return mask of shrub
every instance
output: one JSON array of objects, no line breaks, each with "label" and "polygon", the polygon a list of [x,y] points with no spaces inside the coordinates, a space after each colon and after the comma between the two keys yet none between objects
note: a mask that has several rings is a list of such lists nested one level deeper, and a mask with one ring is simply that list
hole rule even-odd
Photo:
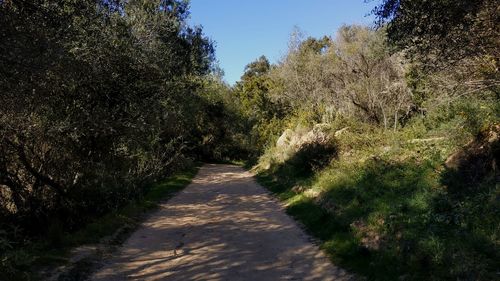
[{"label": "shrub", "polygon": [[285,164],[290,165],[294,168],[295,173],[302,175],[308,175],[315,171],[322,169],[329,165],[333,159],[335,159],[338,155],[338,151],[336,143],[333,141],[329,141],[324,143],[315,142],[309,143],[304,144]]}]

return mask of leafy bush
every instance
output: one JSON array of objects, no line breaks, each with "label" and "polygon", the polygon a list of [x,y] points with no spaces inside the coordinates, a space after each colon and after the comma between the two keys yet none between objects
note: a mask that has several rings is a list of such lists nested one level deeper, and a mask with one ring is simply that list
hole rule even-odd
[{"label": "leafy bush", "polygon": [[[211,40],[206,37],[200,29],[187,25],[188,1],[158,1],[35,0],[31,1],[0,1],[0,49],[5,51],[0,52],[0,197],[0,223],[21,227],[24,236],[10,237],[12,241],[50,236],[57,243],[61,232],[76,230],[95,218],[115,210],[144,195],[145,189],[149,184],[183,167],[186,159],[203,157],[200,152],[205,145],[214,154],[225,154],[227,150],[222,144],[228,143],[225,130],[217,129],[221,119],[233,120],[225,109],[222,115],[217,113],[225,106],[206,96],[218,96],[219,92],[210,92],[204,85],[213,69],[214,49]],[[203,141],[214,138],[214,143]]]}]

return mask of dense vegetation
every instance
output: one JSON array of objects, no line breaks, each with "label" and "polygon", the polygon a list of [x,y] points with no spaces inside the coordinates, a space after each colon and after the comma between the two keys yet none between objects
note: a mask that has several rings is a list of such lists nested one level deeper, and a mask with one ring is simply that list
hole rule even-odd
[{"label": "dense vegetation", "polygon": [[500,142],[499,7],[495,0],[468,1],[424,0],[385,0],[373,11],[378,19],[376,28],[354,25],[343,26],[335,34],[317,38],[305,37],[298,29],[292,33],[288,54],[273,65],[264,56],[248,64],[242,79],[233,86],[226,85],[216,64],[213,44],[200,28],[187,26],[188,2],[179,0],[61,0],[0,0],[0,271],[7,276],[17,275],[26,257],[20,249],[36,241],[51,241],[61,233],[74,233],[151,192],[152,183],[179,170],[191,167],[194,160],[212,161],[246,159],[252,163],[260,181],[287,202],[287,210],[323,241],[322,245],[335,262],[371,280],[497,280],[500,256],[499,185]]},{"label": "dense vegetation", "polygon": [[213,159],[215,150],[206,150],[213,143],[219,143],[218,150],[223,149],[227,136],[220,121],[228,116],[218,99],[207,97],[216,86],[213,43],[202,33],[201,28],[187,26],[188,1],[166,0],[149,1],[51,0],[8,0],[0,2],[0,269],[2,275],[16,272],[16,262],[25,263],[31,255],[9,250],[21,248],[34,240],[47,236],[58,236],[57,232],[77,231],[81,226],[144,195],[151,184],[177,170],[187,168],[197,159]]},{"label": "dense vegetation", "polygon": [[335,262],[372,280],[497,280],[500,256],[499,225],[500,101],[499,50],[500,45],[498,27],[499,13],[497,1],[395,1],[387,0],[374,10],[380,25],[375,29],[362,26],[343,26],[335,35],[318,38],[306,38],[299,31],[293,32],[288,54],[274,66],[263,57],[249,64],[241,80],[233,89],[252,133],[247,143],[256,158],[255,167],[260,181],[286,202],[288,212],[302,222],[311,233],[323,241],[322,246]]}]

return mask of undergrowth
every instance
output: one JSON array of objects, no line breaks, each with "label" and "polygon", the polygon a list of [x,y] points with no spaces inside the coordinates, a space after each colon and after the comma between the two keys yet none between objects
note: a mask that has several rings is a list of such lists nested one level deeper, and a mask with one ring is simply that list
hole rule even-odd
[{"label": "undergrowth", "polygon": [[448,170],[444,164],[446,158],[458,144],[447,137],[443,140],[439,134],[431,135],[420,132],[417,122],[412,129],[389,135],[381,131],[355,127],[338,138],[339,156],[328,167],[304,175],[301,164],[290,161],[275,163],[268,169],[259,169],[257,176],[258,181],[273,192],[286,203],[287,212],[301,222],[311,234],[322,241],[321,246],[330,256],[334,263],[371,280],[494,280],[498,278],[500,254],[499,242],[500,188],[495,176],[485,177],[473,187],[458,187],[460,182],[459,175]]},{"label": "undergrowth", "polygon": [[[45,237],[39,240],[27,242],[25,246],[16,248],[1,254],[0,273],[0,280],[35,280],[41,278],[36,274],[39,269],[56,266],[67,263],[70,256],[70,250],[81,245],[103,243],[120,243],[141,222],[145,215],[158,207],[160,202],[167,200],[190,183],[198,171],[199,165],[184,171],[176,173],[168,178],[150,186],[143,197],[130,203],[119,209],[94,220],[77,231],[72,233],[65,232],[60,224],[52,223]],[[113,237],[119,232],[123,237]],[[9,243],[1,239],[0,232],[0,243]]]}]

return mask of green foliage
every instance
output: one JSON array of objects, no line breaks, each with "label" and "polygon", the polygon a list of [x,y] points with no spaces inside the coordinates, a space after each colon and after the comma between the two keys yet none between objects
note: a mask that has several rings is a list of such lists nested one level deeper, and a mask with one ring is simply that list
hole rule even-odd
[{"label": "green foliage", "polygon": [[60,221],[64,229],[76,228],[93,218],[113,210],[142,195],[147,184],[176,170],[189,158],[193,157],[192,151],[203,145],[199,142],[186,143],[197,133],[194,121],[215,122],[212,108],[197,93],[200,83],[212,69],[213,47],[209,39],[204,36],[200,28],[191,28],[185,23],[188,13],[186,1],[72,1],[37,0],[33,1],[0,1],[0,100],[3,105],[0,110],[0,221],[20,226],[28,236],[44,233],[54,221]]},{"label": "green foliage", "polygon": [[[431,157],[433,153],[422,151],[418,157],[412,157],[413,145],[398,149],[397,154],[406,154],[410,157],[397,160],[391,153],[379,154],[367,160],[359,160],[359,156],[344,155],[331,166],[306,178],[288,169],[276,168],[261,172],[258,180],[287,202],[287,212],[303,223],[311,234],[322,240],[322,246],[336,263],[373,280],[397,280],[404,278],[411,280],[449,280],[469,278],[476,280],[494,279],[498,249],[496,238],[498,234],[497,200],[498,186],[491,178],[485,178],[478,187],[481,191],[452,193],[453,185],[445,186],[441,182],[449,175],[442,171],[442,158]],[[468,261],[466,267],[462,260]]]},{"label": "green foliage", "polygon": [[[287,211],[304,224],[313,235],[322,240],[322,245],[335,262],[372,280],[496,280],[499,256],[498,145],[499,102],[498,79],[498,30],[494,27],[498,19],[498,5],[493,1],[389,1],[384,1],[374,12],[379,18],[379,31],[360,26],[345,26],[339,29],[336,37],[308,38],[304,40],[298,31],[293,34],[288,55],[276,65],[266,66],[269,70],[255,86],[239,89],[243,93],[262,94],[277,106],[287,110],[278,120],[260,116],[251,138],[264,140],[263,152],[254,168],[261,182],[286,202]],[[330,127],[335,139],[331,148],[314,144],[293,150],[285,143],[301,136],[300,128],[310,128],[320,124]],[[264,112],[258,102],[252,100],[250,114]],[[241,83],[250,81],[247,76]],[[270,128],[279,128],[278,133]]]},{"label": "green foliage", "polygon": [[311,38],[305,39],[292,37],[291,47],[287,55],[276,67],[272,68],[271,77],[280,87],[271,92],[274,99],[290,104],[296,109],[306,110],[320,114],[334,114],[338,113],[349,117],[353,117],[383,126],[385,129],[392,128],[396,129],[400,124],[400,118],[408,114],[409,110],[414,104],[411,98],[411,93],[405,81],[405,71],[401,54],[390,54],[384,30],[373,30],[365,26],[351,25],[341,26],[335,36],[319,39]]},{"label": "green foliage", "polygon": [[419,60],[425,62],[426,67],[433,68],[446,66],[451,64],[462,63],[464,58],[487,56],[499,58],[498,47],[498,31],[495,27],[498,17],[498,3],[493,0],[481,0],[475,1],[459,0],[455,1],[441,0],[385,0],[374,10],[374,14],[378,17],[379,25],[388,22],[388,37],[400,49],[404,49]]},{"label": "green foliage", "polygon": [[242,129],[250,132],[250,137],[247,141],[248,150],[252,158],[258,156],[269,143],[275,140],[275,136],[280,132],[283,127],[284,122],[282,120],[286,115],[289,109],[287,104],[271,99],[270,92],[279,87],[269,76],[269,72],[271,68],[270,64],[266,57],[263,56],[246,66],[244,75],[242,76],[242,80],[235,85],[231,91],[237,105],[234,106],[240,114],[246,120],[241,120],[240,124],[243,124]]},{"label": "green foliage", "polygon": [[191,140],[196,148],[193,152],[201,159],[208,161],[228,161],[237,159],[240,160],[248,156],[250,148],[246,142],[248,141],[246,136],[247,130],[247,121],[242,112],[232,95],[233,94],[229,86],[222,81],[222,77],[213,75],[202,81],[202,87],[197,91],[201,101],[196,111],[204,113],[198,115],[195,126],[191,135]]},{"label": "green foliage", "polygon": [[429,108],[424,116],[419,116],[414,118],[409,122],[408,126],[420,126],[421,135],[429,132],[434,135],[438,135],[445,136],[450,139],[450,144],[462,145],[468,142],[472,137],[476,136],[483,130],[487,128],[492,124],[500,123],[500,115],[498,111],[499,104],[493,96],[487,94],[483,97],[479,96],[475,98],[462,97],[454,100],[449,103],[445,103],[430,99],[423,104]]},{"label": "green foliage", "polygon": [[[131,203],[146,195],[152,183],[190,165],[194,159],[224,158],[236,147],[233,132],[239,130],[228,122],[237,119],[219,95],[228,88],[210,75],[214,69],[214,50],[211,40],[204,36],[201,28],[187,25],[188,2],[179,0],[130,1],[70,0],[55,1],[51,0],[19,1],[0,1],[0,134],[0,224],[5,233],[5,247],[13,249],[1,249],[2,271],[27,270],[22,261],[32,241],[45,240],[55,248],[81,243],[65,241],[67,232],[74,233],[90,223],[91,230],[76,241],[93,241],[92,237],[99,237],[130,220],[116,213],[126,205],[132,213],[147,207]],[[106,220],[103,224],[93,224],[98,217]]]},{"label": "green foliage", "polygon": [[[322,246],[336,262],[373,280],[495,280],[498,255],[498,177],[496,167],[498,160],[498,143],[470,148],[456,169],[445,168],[444,161],[454,151],[500,122],[498,60],[498,4],[491,0],[471,1],[385,0],[373,11],[379,18],[380,30],[354,25],[341,27],[335,36],[303,38],[298,31],[293,34],[288,54],[274,66],[263,56],[248,65],[240,81],[233,88],[222,82],[222,74],[215,64],[214,47],[201,28],[188,26],[189,2],[184,0],[132,0],[128,1],[72,0],[0,1],[0,179],[0,272],[8,277],[29,270],[34,261],[62,260],[60,250],[84,243],[93,243],[123,227],[134,226],[138,216],[188,183],[189,176],[164,184],[150,185],[159,179],[190,166],[193,160],[224,161],[258,158],[259,179],[288,203],[287,210],[324,242]],[[318,125],[328,127],[332,141],[296,141]],[[295,133],[295,146],[276,143],[283,131]],[[62,248],[43,254],[48,247]],[[47,243],[30,243],[41,238]]]},{"label": "green foliage", "polygon": [[[160,203],[168,199],[188,185],[199,169],[193,164],[182,172],[178,172],[166,179],[148,186],[145,194],[140,198],[129,203],[121,208],[96,219],[75,232],[69,232],[63,229],[61,222],[53,222],[47,235],[44,239],[26,243],[21,247],[13,245],[15,240],[10,236],[16,231],[0,232],[0,280],[31,280],[36,277],[38,266],[59,265],[67,262],[68,253],[71,248],[82,245],[100,243],[102,239],[113,237],[118,240],[110,243],[121,243],[127,236],[150,211],[158,207]],[[121,237],[115,237],[119,231]]]}]

